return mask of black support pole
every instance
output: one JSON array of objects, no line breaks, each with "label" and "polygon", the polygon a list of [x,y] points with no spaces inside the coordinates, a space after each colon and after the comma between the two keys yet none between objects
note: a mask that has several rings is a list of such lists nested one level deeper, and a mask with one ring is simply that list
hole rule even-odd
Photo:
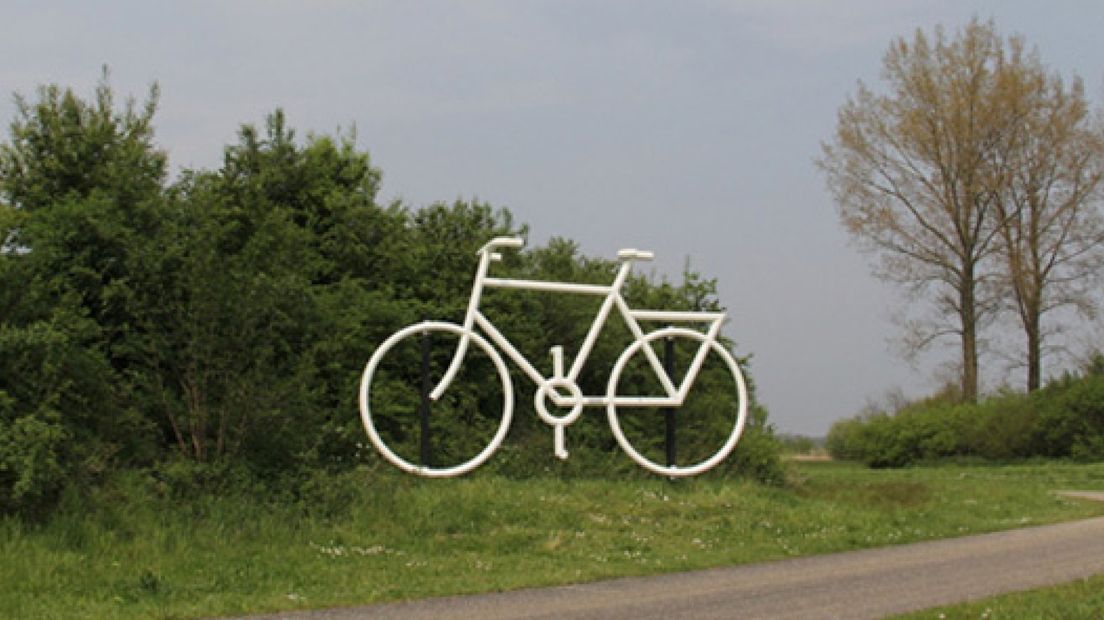
[{"label": "black support pole", "polygon": [[422,356],[421,363],[422,383],[420,413],[420,452],[421,464],[426,467],[430,466],[431,452],[429,416],[431,402],[429,397],[432,387],[430,373],[430,336],[428,332],[423,332],[421,336],[421,352]]},{"label": "black support pole", "polygon": [[[676,421],[674,408],[668,407],[664,409],[666,428],[666,454],[667,466],[671,467],[676,465]],[[673,380],[674,356],[674,339],[670,337],[665,339],[665,346],[664,365],[667,376]]]}]

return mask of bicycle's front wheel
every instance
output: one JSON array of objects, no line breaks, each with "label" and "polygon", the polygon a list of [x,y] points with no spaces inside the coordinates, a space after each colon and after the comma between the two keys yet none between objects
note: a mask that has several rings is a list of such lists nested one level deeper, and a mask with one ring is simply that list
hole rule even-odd
[{"label": "bicycle's front wheel", "polygon": [[[698,331],[680,327],[669,327],[654,331],[627,347],[615,364],[610,376],[607,395],[609,424],[618,443],[635,462],[654,473],[670,477],[692,476],[705,472],[722,462],[734,449],[743,431],[747,416],[747,389],[740,367],[726,347]],[[658,398],[665,392],[644,351],[644,347],[652,347],[659,359],[664,361],[672,382],[676,388],[684,383],[695,359],[704,345],[706,354],[685,400],[677,407],[662,406]]]},{"label": "bicycle's front wheel", "polygon": [[[425,322],[409,326],[395,333],[380,345],[369,360],[362,377],[359,394],[361,417],[369,439],[384,458],[402,470],[427,477],[448,477],[464,474],[484,463],[500,446],[510,428],[513,406],[513,389],[508,370],[498,352],[478,333],[469,333],[471,341],[459,372],[439,399],[431,402],[428,395],[441,379],[452,360],[465,332],[460,325],[442,322]],[[487,379],[498,375],[499,383]]]}]

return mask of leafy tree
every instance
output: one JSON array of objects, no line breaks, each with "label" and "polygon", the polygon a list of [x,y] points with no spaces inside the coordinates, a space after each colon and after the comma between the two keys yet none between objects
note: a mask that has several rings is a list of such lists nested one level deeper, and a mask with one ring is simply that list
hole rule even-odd
[{"label": "leafy tree", "polygon": [[[1067,95],[1049,80],[1033,91],[1023,87],[1039,79],[1039,63],[1023,55],[1021,39],[1002,40],[992,24],[973,20],[952,38],[937,28],[933,40],[919,30],[911,40],[897,39],[883,59],[883,74],[889,92],[879,95],[860,83],[857,94],[840,109],[834,141],[824,145],[819,165],[825,172],[845,227],[864,249],[879,255],[878,276],[905,285],[914,295],[933,293],[936,318],[914,335],[917,349],[944,335],[954,335],[961,342],[962,394],[967,401],[977,400],[979,333],[998,308],[999,278],[1003,269],[995,257],[1001,248],[1002,230],[1009,241],[1004,247],[1016,252],[1022,249],[1008,207],[1028,218],[1009,198],[1024,193],[1030,183],[1008,174],[1030,157],[1031,146],[1048,142],[1047,111]],[[1066,166],[1067,145],[1055,145],[1050,162]]]},{"label": "leafy tree", "polygon": [[1047,72],[1035,54],[1024,54],[1022,38],[1014,37],[1009,40],[1009,56],[1000,89],[1002,113],[1013,124],[993,162],[999,176],[998,227],[1000,234],[1000,253],[1004,262],[1003,280],[1025,336],[1028,392],[1041,387],[1043,354],[1048,333],[1043,322],[1055,309],[1071,305],[1090,317],[1095,307],[1093,296],[1104,261],[1104,223],[1097,205],[1104,174],[1104,137],[1099,126],[1094,126],[1081,81],[1075,78],[1068,89],[1060,77]]},{"label": "leafy tree", "polygon": [[121,111],[117,110],[106,68],[91,101],[84,101],[71,90],[52,85],[39,87],[37,101],[32,102],[16,94],[17,119],[11,124],[11,141],[0,147],[0,170],[5,198],[11,206],[31,212],[52,207],[60,198],[73,195],[84,198],[98,192],[108,194],[125,208],[140,203],[160,189],[166,174],[166,155],[154,145],[152,120],[157,106],[159,90],[156,84],[151,87],[146,101],[139,108],[133,99],[128,100]]},{"label": "leafy tree", "polygon": [[382,209],[374,203],[379,174],[348,138],[310,137],[305,144],[297,143],[280,110],[268,116],[263,134],[249,124],[242,127],[238,143],[226,148],[224,165],[218,172],[187,172],[169,191],[167,218],[157,254],[149,257],[158,275],[145,289],[141,306],[149,310],[141,354],[146,368],[139,379],[145,404],[156,414],[179,454],[201,462],[233,458],[261,470],[276,471],[352,452],[351,386],[389,314],[394,314],[389,278],[392,249],[402,244],[406,213],[397,207]]},{"label": "leafy tree", "polygon": [[158,223],[157,201],[166,171],[166,155],[153,144],[152,118],[156,109],[158,90],[155,84],[140,109],[130,99],[121,111],[115,109],[114,97],[105,72],[91,102],[82,100],[70,90],[53,85],[40,88],[36,103],[17,96],[17,118],[11,125],[11,141],[0,146],[0,194],[9,205],[23,214],[24,221],[10,233],[6,243],[27,254],[37,273],[50,276],[56,286],[79,292],[84,309],[105,329],[112,345],[122,340],[128,319],[124,305],[129,276],[127,252],[135,240],[153,235]]},{"label": "leafy tree", "polygon": [[[144,366],[134,379],[144,396],[143,404],[168,424],[172,439],[183,455],[202,462],[240,454],[253,442],[278,435],[287,413],[296,403],[297,394],[288,381],[302,345],[302,327],[309,323],[310,303],[306,278],[298,271],[308,261],[304,236],[281,210],[256,209],[227,202],[217,192],[217,180],[201,174],[182,181],[172,202],[173,210],[164,227],[159,252],[147,258],[158,269],[157,277],[140,291],[138,303],[145,311],[142,326],[145,337],[138,347]],[[261,439],[252,436],[258,427],[268,427]]]},{"label": "leafy tree", "polygon": [[159,188],[164,176],[165,156],[153,145],[151,119],[156,106],[156,86],[140,111],[131,100],[118,111],[104,77],[90,102],[56,86],[42,87],[34,103],[17,97],[17,116],[10,127],[11,141],[0,145],[0,203],[7,204],[0,211],[0,333],[0,391],[5,395],[0,420],[5,438],[0,467],[0,492],[11,509],[25,509],[49,500],[65,482],[76,482],[106,470],[115,462],[148,462],[153,457],[148,441],[150,428],[128,397],[125,378],[130,370],[124,353],[135,317],[130,301],[141,267],[135,272],[133,248],[156,231]]}]

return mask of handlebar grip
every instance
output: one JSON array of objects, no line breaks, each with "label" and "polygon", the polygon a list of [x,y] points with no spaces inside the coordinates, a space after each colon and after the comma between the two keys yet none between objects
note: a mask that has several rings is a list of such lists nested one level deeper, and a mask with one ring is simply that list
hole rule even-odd
[{"label": "handlebar grip", "polygon": [[514,248],[514,249],[523,247],[525,242],[523,238],[519,237],[496,237],[489,241],[480,249],[478,253],[491,252],[497,248]]},{"label": "handlebar grip", "polygon": [[520,248],[524,246],[524,239],[519,237],[498,237],[492,240],[491,244],[498,247],[515,248]]}]

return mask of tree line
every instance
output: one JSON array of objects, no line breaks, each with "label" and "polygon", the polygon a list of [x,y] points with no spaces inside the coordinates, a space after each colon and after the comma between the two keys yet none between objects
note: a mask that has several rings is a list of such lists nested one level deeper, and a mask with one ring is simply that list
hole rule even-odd
[{"label": "tree line", "polygon": [[984,333],[1003,315],[1021,327],[1027,391],[1039,390],[1043,382],[1043,358],[1059,326],[1061,309],[1074,309],[1086,317],[1094,317],[1104,265],[1104,219],[1099,208],[1104,176],[1104,130],[1099,112],[1093,114],[1079,77],[1068,81],[1048,69],[1020,36],[1002,38],[993,23],[975,19],[952,35],[937,27],[932,37],[919,30],[911,39],[895,39],[882,60],[883,91],[875,91],[860,82],[856,93],[840,108],[834,137],[824,144],[819,164],[837,204],[841,222],[861,248],[876,257],[875,274],[904,288],[908,303],[918,310],[906,324],[905,343],[915,352],[946,336],[960,344],[960,395],[970,403],[978,398],[978,371]]},{"label": "tree line", "polygon": [[[159,93],[155,85],[145,100],[118,103],[105,75],[90,99],[56,85],[40,87],[34,99],[19,97],[8,140],[0,145],[0,512],[47,511],[64,489],[91,485],[118,470],[164,468],[181,463],[213,467],[229,463],[255,479],[275,479],[290,472],[342,470],[374,462],[356,411],[356,384],[373,349],[396,329],[424,318],[454,320],[462,315],[471,284],[476,250],[494,235],[528,235],[507,210],[472,200],[418,207],[379,201],[381,173],[349,135],[312,135],[299,139],[279,109],[261,127],[244,124],[217,169],[184,170],[170,179],[167,154],[154,140],[154,119]],[[589,322],[588,310],[580,299],[496,299],[501,329],[539,360],[553,344],[573,342]],[[559,238],[506,259],[507,272],[529,278],[610,283],[616,263],[581,255],[575,242]],[[715,281],[688,270],[681,284],[638,274],[627,285],[627,296],[639,305],[678,309],[718,309]],[[750,427],[732,464],[761,477],[778,477],[777,452],[764,409],[753,402]],[[510,440],[518,461],[550,453],[550,430],[538,425],[527,398],[520,397]],[[580,423],[577,440],[604,454],[615,447],[606,430]],[[620,349],[598,346],[590,367],[608,370]]]}]

